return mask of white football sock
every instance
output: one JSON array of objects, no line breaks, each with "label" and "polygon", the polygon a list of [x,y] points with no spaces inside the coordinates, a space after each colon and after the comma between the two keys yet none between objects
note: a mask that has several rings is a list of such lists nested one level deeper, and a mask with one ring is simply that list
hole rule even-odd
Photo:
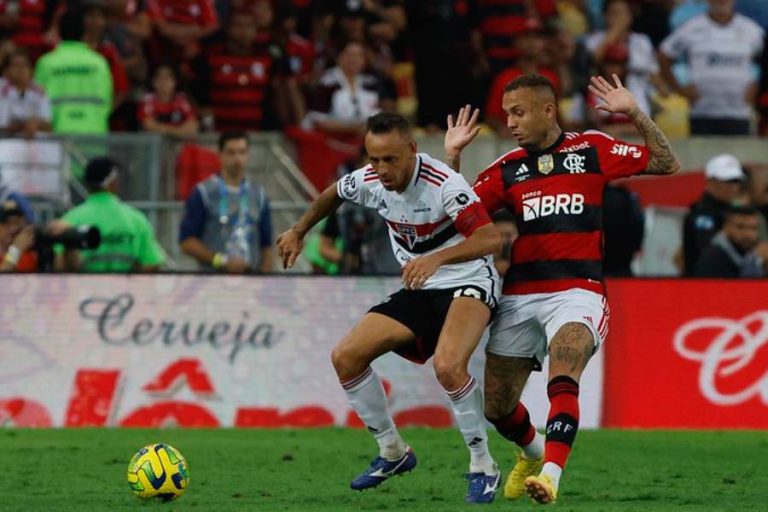
[{"label": "white football sock", "polygon": [[562,473],[562,468],[558,465],[552,462],[548,462],[544,464],[542,469],[541,474],[545,474],[549,476],[556,490],[559,488],[559,483],[560,477]]},{"label": "white football sock", "polygon": [[498,469],[488,449],[487,436],[483,412],[483,401],[482,392],[474,377],[470,378],[461,388],[452,391],[446,390],[451,404],[456,421],[468,447],[471,454],[470,473],[481,472],[490,475],[498,473]]},{"label": "white football sock", "polygon": [[386,395],[380,380],[369,366],[362,374],[357,377],[341,383],[346,392],[350,404],[363,422],[376,439],[380,449],[380,456],[388,460],[396,460],[402,458],[407,449],[407,445],[400,436],[388,411]]},{"label": "white football sock", "polygon": [[545,436],[536,431],[534,438],[528,445],[521,447],[523,458],[529,460],[536,460],[543,457],[545,445]]}]

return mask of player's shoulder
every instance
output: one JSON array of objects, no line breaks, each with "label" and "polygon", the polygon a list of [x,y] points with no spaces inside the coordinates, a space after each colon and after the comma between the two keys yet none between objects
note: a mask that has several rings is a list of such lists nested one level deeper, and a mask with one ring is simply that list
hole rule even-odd
[{"label": "player's shoulder", "polygon": [[761,26],[749,17],[739,13],[735,13],[733,21],[733,25],[738,33],[745,34],[752,36],[757,36],[762,38],[764,36],[765,32]]},{"label": "player's shoulder", "polygon": [[415,171],[418,173],[417,180],[426,184],[430,188],[441,189],[447,184],[454,182],[453,181],[462,177],[446,164],[440,160],[436,159],[425,153],[420,153],[417,155],[418,163],[418,169]]},{"label": "player's shoulder", "polygon": [[524,158],[527,156],[527,152],[523,148],[519,147],[504,154],[495,160],[479,173],[478,180],[482,176],[499,170],[504,165],[509,162],[513,162]]}]

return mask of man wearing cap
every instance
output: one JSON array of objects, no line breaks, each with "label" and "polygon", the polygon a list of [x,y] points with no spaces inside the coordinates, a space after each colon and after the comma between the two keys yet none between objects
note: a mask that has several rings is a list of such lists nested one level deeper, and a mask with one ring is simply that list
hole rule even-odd
[{"label": "man wearing cap", "polygon": [[[85,183],[90,193],[85,202],[66,213],[58,224],[74,227],[88,225],[97,227],[101,233],[101,243],[98,249],[67,252],[65,261],[60,261],[58,268],[70,271],[127,273],[132,272],[149,272],[157,270],[165,259],[165,255],[155,238],[152,227],[144,214],[120,200],[116,194],[119,171],[118,166],[108,157],[98,157],[89,161],[85,170]],[[59,247],[56,254],[63,254],[63,249]]]},{"label": "man wearing cap", "polygon": [[739,161],[735,156],[727,154],[721,154],[708,161],[705,167],[706,184],[704,193],[700,200],[692,204],[684,220],[683,243],[684,275],[692,275],[697,260],[702,250],[707,247],[714,236],[722,228],[726,213],[740,194],[743,188],[746,177]]}]

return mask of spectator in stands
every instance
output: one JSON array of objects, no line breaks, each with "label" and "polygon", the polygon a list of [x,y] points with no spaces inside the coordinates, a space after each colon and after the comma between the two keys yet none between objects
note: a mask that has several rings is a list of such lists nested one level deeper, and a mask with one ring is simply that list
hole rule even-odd
[{"label": "spectator in stands", "polygon": [[685,275],[692,275],[697,260],[701,252],[709,243],[712,238],[722,227],[726,212],[732,207],[734,202],[741,192],[745,179],[745,175],[738,159],[731,155],[723,154],[715,157],[708,161],[705,167],[706,188],[701,199],[691,205],[689,211],[684,220],[683,237],[683,249],[684,271]]},{"label": "spectator in stands", "polygon": [[171,58],[180,60],[180,66],[190,61],[200,52],[203,39],[214,34],[220,28],[213,0],[147,0],[147,11],[153,27],[155,36],[152,42],[151,49],[152,60],[159,60],[163,58]]},{"label": "spectator in stands", "polygon": [[[291,122],[297,122],[302,114],[303,104],[297,103],[301,98],[296,81],[291,75],[285,53],[271,37],[270,33],[258,27],[256,16],[250,11],[233,12],[227,31],[226,41],[208,50],[196,59],[193,92],[202,108],[201,117],[207,129],[211,123],[219,131],[237,131],[274,129]],[[292,110],[281,119],[277,117],[276,108],[277,104],[289,106]],[[283,102],[278,98],[284,94],[288,99]]]},{"label": "spectator in stands", "polygon": [[53,106],[53,131],[57,133],[104,134],[108,132],[108,119],[113,105],[113,83],[108,63],[103,57],[88,47],[82,40],[84,32],[83,12],[78,9],[69,9],[59,19],[59,32],[62,40],[54,50],[42,56],[37,63],[35,73],[35,80],[46,92]]},{"label": "spectator in stands", "polygon": [[[632,31],[633,15],[630,0],[606,0],[603,8],[605,29],[591,34],[585,39],[585,44],[594,65],[598,69],[607,61],[614,64],[618,61],[619,53],[626,53],[626,79],[623,83],[634,95],[641,110],[648,115],[652,114],[649,98],[652,84],[661,95],[667,95],[667,87],[659,73],[659,66],[653,44],[647,35]],[[603,74],[598,73],[602,76],[612,76]]]},{"label": "spectator in stands", "polygon": [[51,130],[51,107],[50,102],[44,90],[32,82],[32,68],[28,54],[22,50],[17,50],[8,57],[4,73],[4,78],[0,78],[0,133],[7,135],[20,135],[30,138],[41,132],[47,132]]},{"label": "spectator in stands", "polygon": [[8,35],[15,46],[26,50],[29,54],[32,61],[34,61],[53,47],[53,40],[49,31],[54,12],[63,2],[58,1],[28,0],[0,0],[0,28],[4,34]]},{"label": "spectator in stands", "polygon": [[507,115],[502,106],[502,99],[506,85],[516,78],[525,74],[539,74],[548,78],[559,95],[561,90],[559,76],[555,70],[550,67],[547,53],[545,49],[546,42],[544,33],[538,25],[534,25],[528,30],[517,35],[514,43],[517,47],[517,53],[518,57],[514,66],[505,69],[498,73],[493,80],[485,103],[484,120],[490,126],[501,136],[511,138],[511,131],[507,126]]},{"label": "spectator in stands", "polygon": [[146,11],[144,2],[135,0],[106,0],[108,21],[106,32],[106,38],[115,45],[123,62],[129,82],[135,86],[143,86],[147,79],[147,61],[144,55],[143,44],[152,36],[152,25]]},{"label": "spectator in stands", "polygon": [[337,66],[325,71],[310,94],[309,111],[302,124],[305,129],[316,129],[330,135],[360,139],[364,131],[367,118],[379,111],[379,95],[380,83],[374,76],[362,73],[365,67],[365,55],[363,46],[356,42],[349,42],[342,49],[338,57]]},{"label": "spectator in stands", "polygon": [[708,246],[703,249],[695,264],[693,275],[697,277],[736,278],[759,278],[768,276],[768,243],[759,241],[758,235],[759,219],[759,213],[756,208],[749,206],[731,207],[726,213],[722,230],[713,237]]},{"label": "spectator in stands", "polygon": [[123,273],[156,271],[164,262],[166,256],[155,238],[153,228],[144,214],[120,200],[117,194],[119,171],[118,165],[108,157],[97,157],[89,161],[85,169],[84,182],[90,194],[85,202],[70,210],[54,225],[57,230],[66,227],[95,226],[100,230],[101,242],[97,249],[80,251],[70,250],[64,251],[59,246],[56,253],[65,257],[58,259],[57,266],[59,270],[83,272],[106,272]]},{"label": "spectator in stands", "polygon": [[645,215],[637,195],[624,187],[611,184],[607,184],[604,191],[603,213],[604,233],[604,248],[603,271],[606,276],[621,277],[630,277],[634,274],[631,269],[631,264],[635,256],[642,248],[645,224]]},{"label": "spectator in stands", "polygon": [[[734,0],[708,0],[709,9],[707,13],[696,16],[672,33],[661,45],[659,56],[663,76],[672,89],[686,97],[691,105],[690,118],[692,135],[746,135],[750,133],[750,124],[758,86],[752,65],[762,52],[764,32],[754,21],[734,12]],[[685,87],[679,83],[672,72],[672,61],[684,58],[688,65],[690,81]]]},{"label": "spectator in stands", "polygon": [[482,36],[482,45],[490,72],[494,76],[505,69],[516,66],[520,48],[515,41],[519,36],[533,29],[553,24],[557,19],[557,3],[553,0],[477,0],[479,29]]},{"label": "spectator in stands", "polygon": [[272,270],[273,248],[271,214],[268,200],[264,188],[246,177],[249,149],[248,138],[246,132],[226,132],[219,136],[219,147],[221,162],[221,173],[206,180],[197,186],[186,202],[184,216],[181,222],[179,240],[183,252],[195,258],[203,269],[238,274],[254,272],[267,273]]},{"label": "spectator in stands", "polygon": [[0,273],[11,272],[26,272],[35,271],[37,267],[37,261],[36,254],[32,251],[35,241],[35,227],[29,223],[25,217],[25,213],[17,202],[11,199],[0,200]]},{"label": "spectator in stands", "polygon": [[[127,98],[130,87],[124,63],[116,46],[106,38],[107,19],[105,3],[99,0],[88,0],[83,3],[84,32],[83,40],[88,47],[102,55],[109,65],[113,84],[113,116],[124,117],[130,114],[130,110],[122,110]],[[116,119],[109,125],[124,129],[129,124],[123,119]],[[132,110],[135,112],[135,104]]]},{"label": "spectator in stands", "polygon": [[191,137],[197,135],[199,126],[195,111],[185,95],[177,90],[178,80],[178,74],[174,66],[170,63],[162,63],[155,68],[152,81],[153,92],[146,94],[142,100],[139,110],[139,121],[145,131],[158,133],[180,137]]}]

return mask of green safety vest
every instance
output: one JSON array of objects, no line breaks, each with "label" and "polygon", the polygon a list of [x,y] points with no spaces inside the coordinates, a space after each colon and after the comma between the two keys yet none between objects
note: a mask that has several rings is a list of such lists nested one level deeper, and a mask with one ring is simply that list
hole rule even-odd
[{"label": "green safety vest", "polygon": [[[99,228],[101,235],[101,244],[97,249],[80,251],[81,263],[81,272],[131,272],[136,264],[152,266],[162,264],[166,256],[157,242],[151,225],[145,215],[133,207],[121,201],[112,193],[103,190],[92,194],[80,205],[67,212],[61,219],[74,226],[90,225]],[[57,253],[63,252],[63,247],[56,247]]]},{"label": "green safety vest", "polygon": [[108,119],[112,109],[113,95],[113,84],[109,66],[105,58],[88,47],[85,43],[72,41],[61,41],[54,50],[44,55],[38,60],[35,70],[35,80],[46,92],[51,102],[53,131],[57,133],[78,134],[108,134]]}]

